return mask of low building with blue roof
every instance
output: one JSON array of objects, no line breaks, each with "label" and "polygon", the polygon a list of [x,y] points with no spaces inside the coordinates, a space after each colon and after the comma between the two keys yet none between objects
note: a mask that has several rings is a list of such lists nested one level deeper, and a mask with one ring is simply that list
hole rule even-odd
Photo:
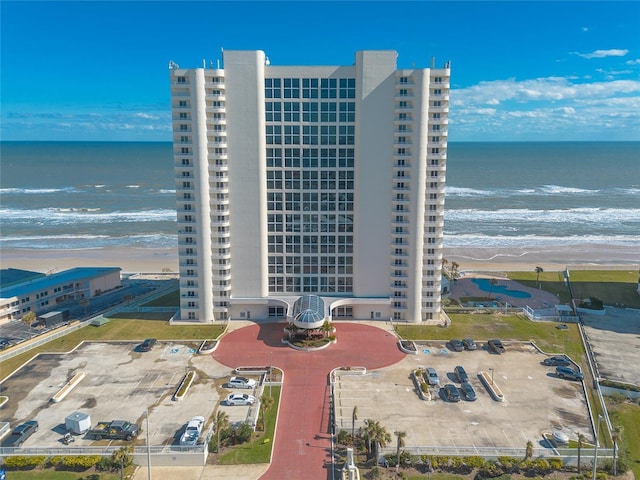
[{"label": "low building with blue roof", "polygon": [[27,312],[32,311],[39,315],[55,310],[63,303],[88,299],[121,286],[120,267],[78,267],[49,275],[40,276],[34,275],[23,281],[10,283],[9,285],[0,287],[0,324],[21,319]]}]

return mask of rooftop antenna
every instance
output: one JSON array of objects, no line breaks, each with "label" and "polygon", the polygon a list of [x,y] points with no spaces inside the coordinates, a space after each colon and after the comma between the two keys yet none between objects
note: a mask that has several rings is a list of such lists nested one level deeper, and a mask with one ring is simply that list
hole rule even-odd
[{"label": "rooftop antenna", "polygon": [[433,55],[431,58],[431,68],[434,69],[435,67],[435,58]]},{"label": "rooftop antenna", "polygon": [[265,65],[268,66],[270,65],[270,61],[268,57],[269,56],[265,57]]}]

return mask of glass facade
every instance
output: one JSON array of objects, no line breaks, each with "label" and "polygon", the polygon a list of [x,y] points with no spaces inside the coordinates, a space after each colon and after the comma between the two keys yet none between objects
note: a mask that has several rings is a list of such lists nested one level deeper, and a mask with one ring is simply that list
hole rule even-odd
[{"label": "glass facade", "polygon": [[353,242],[355,105],[355,82],[355,78],[265,78],[266,162],[267,186],[269,293],[294,293],[351,294],[353,286]]}]

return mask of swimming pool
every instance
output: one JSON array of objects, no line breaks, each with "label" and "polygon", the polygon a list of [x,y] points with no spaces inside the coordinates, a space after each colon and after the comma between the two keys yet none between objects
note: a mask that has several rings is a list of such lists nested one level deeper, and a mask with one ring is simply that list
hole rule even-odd
[{"label": "swimming pool", "polygon": [[504,295],[509,296],[515,298],[530,298],[531,294],[527,292],[518,290],[510,290],[507,286],[501,285],[491,285],[490,279],[482,278],[474,278],[470,280],[476,284],[481,291]]}]

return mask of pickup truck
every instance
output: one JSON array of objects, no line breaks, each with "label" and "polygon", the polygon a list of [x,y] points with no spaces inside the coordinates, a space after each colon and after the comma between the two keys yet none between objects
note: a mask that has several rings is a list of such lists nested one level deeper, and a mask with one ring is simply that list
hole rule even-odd
[{"label": "pickup truck", "polygon": [[114,420],[110,422],[99,422],[94,429],[90,429],[87,433],[87,438],[94,438],[95,440],[108,439],[122,439],[128,441],[137,436],[139,432],[138,426],[123,420]]}]

